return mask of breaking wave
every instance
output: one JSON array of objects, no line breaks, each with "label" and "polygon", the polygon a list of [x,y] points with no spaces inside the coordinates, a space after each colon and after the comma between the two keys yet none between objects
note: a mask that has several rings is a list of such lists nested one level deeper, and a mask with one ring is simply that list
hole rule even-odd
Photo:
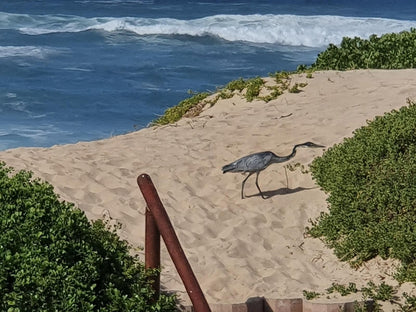
[{"label": "breaking wave", "polygon": [[14,29],[24,34],[31,35],[37,35],[68,32],[76,33],[91,30],[98,30],[106,32],[129,32],[138,36],[163,35],[211,36],[229,41],[242,41],[254,43],[266,43],[293,46],[322,47],[330,43],[339,44],[344,36],[366,38],[373,34],[380,35],[386,33],[408,30],[412,27],[416,27],[416,22],[382,18],[349,17],[326,15],[305,16],[297,15],[254,14],[250,15],[215,15],[197,19],[187,20],[167,18],[113,17],[94,17],[90,18],[66,15],[31,15],[6,13],[0,12],[0,29]]}]

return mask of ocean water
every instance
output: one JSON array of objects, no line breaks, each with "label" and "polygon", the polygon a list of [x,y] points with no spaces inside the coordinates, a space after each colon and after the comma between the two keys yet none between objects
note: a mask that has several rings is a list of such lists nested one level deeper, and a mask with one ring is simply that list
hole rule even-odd
[{"label": "ocean water", "polygon": [[24,146],[48,146],[100,139],[137,130],[146,126],[169,107],[188,97],[188,91],[213,91],[234,79],[264,76],[282,70],[295,70],[299,64],[311,64],[329,43],[339,44],[344,36],[367,38],[369,35],[403,31],[416,26],[416,3],[412,0],[382,1],[329,0],[245,1],[149,1],[127,0],[14,0],[0,2],[0,150]]}]

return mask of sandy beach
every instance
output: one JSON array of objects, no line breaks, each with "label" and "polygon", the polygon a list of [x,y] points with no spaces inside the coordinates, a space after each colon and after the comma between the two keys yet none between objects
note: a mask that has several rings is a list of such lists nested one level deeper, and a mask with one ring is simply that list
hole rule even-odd
[{"label": "sandy beach", "polygon": [[[309,173],[302,173],[300,169],[288,172],[288,189],[283,166],[301,164],[307,169],[313,158],[323,154],[324,149],[300,149],[292,160],[283,164],[274,164],[260,174],[259,183],[267,198],[262,200],[255,185],[255,176],[248,178],[245,189],[246,198],[241,200],[240,193],[243,175],[233,173],[221,174],[222,166],[251,153],[270,150],[279,155],[288,155],[295,144],[311,141],[329,147],[352,135],[353,131],[378,115],[406,105],[406,98],[416,99],[416,70],[363,70],[343,72],[330,71],[313,73],[313,78],[306,78],[305,74],[293,76],[293,82],[307,82],[301,93],[286,93],[268,103],[258,100],[248,102],[238,95],[205,109],[199,117],[185,118],[172,125],[148,128],[132,133],[98,141],[42,148],[21,148],[0,152],[0,160],[17,169],[26,169],[52,184],[63,200],[74,202],[91,219],[103,218],[123,224],[118,233],[141,254],[144,243],[144,213],[146,206],[136,182],[137,176],[144,172],[151,176],[178,235],[179,239],[209,303],[244,303],[249,297],[264,296],[270,298],[301,298],[303,290],[323,292],[333,283],[366,285],[367,281],[396,283],[393,278],[394,263],[377,258],[356,270],[338,260],[320,240],[304,236],[305,227],[323,211],[327,210],[326,195],[314,182]],[[163,288],[177,293],[184,304],[190,303],[185,290],[163,245],[162,250],[163,269],[161,281]]]}]

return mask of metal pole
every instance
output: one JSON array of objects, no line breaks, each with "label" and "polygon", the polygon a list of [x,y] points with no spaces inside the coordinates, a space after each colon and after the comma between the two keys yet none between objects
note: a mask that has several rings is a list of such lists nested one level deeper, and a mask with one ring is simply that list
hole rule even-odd
[{"label": "metal pole", "polygon": [[[149,209],[146,209],[145,232],[145,269],[155,269],[160,270],[160,233],[155,222],[153,217]],[[160,292],[160,271],[157,271],[152,283],[152,287],[154,291],[153,298],[153,302],[157,302],[159,298]]]},{"label": "metal pole", "polygon": [[142,174],[137,178],[137,182],[145,199],[148,208],[152,214],[172,260],[183,282],[195,310],[195,312],[211,312],[210,308],[195,276],[183,250],[171,223],[166,211],[150,178],[147,174]]}]

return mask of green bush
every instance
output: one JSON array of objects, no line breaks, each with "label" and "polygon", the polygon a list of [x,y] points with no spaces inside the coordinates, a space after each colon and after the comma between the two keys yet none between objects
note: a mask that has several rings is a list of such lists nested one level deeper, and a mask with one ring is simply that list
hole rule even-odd
[{"label": "green bush", "polygon": [[315,62],[312,66],[312,69],[319,70],[337,70],[360,69],[391,69],[416,68],[416,28],[409,31],[405,31],[398,33],[394,33],[386,34],[381,36],[373,35],[367,40],[356,37],[352,38],[344,37],[339,47],[331,43],[328,48],[323,52],[319,54]]},{"label": "green bush", "polygon": [[346,260],[355,266],[378,255],[385,259],[390,257],[401,260],[402,266],[398,274],[399,280],[416,282],[416,124],[416,104],[409,101],[409,105],[376,118],[367,125],[355,131],[353,136],[330,148],[320,157],[316,158],[311,165],[312,176],[328,195],[329,213],[322,213],[318,219],[312,222],[312,227],[307,230],[314,237],[321,237],[341,260]]},{"label": "green bush", "polygon": [[107,230],[105,224],[101,221],[90,223],[83,212],[75,208],[73,204],[59,201],[50,184],[32,178],[31,172],[21,171],[15,174],[4,163],[0,163],[0,311],[175,311],[175,298],[162,295],[158,303],[151,305],[152,291],[148,281],[153,273],[146,270],[136,257],[129,255],[129,248],[126,242],[120,240],[116,234]]}]

